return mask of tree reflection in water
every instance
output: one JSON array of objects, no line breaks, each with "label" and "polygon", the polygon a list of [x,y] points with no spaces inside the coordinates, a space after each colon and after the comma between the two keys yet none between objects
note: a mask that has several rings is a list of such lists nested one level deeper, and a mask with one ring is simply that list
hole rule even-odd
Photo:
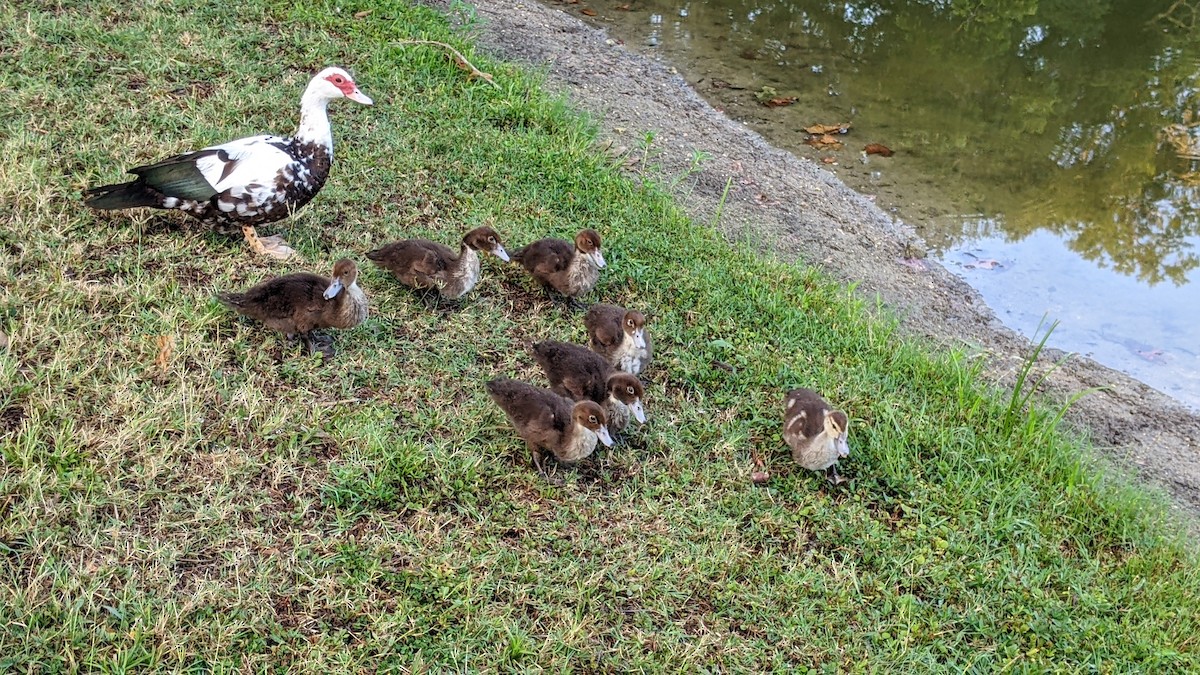
[{"label": "tree reflection in water", "polygon": [[[896,158],[962,198],[952,207],[971,217],[923,222],[919,215],[904,214],[923,227],[968,227],[981,221],[997,224],[1011,241],[1041,229],[1054,232],[1085,258],[1151,285],[1168,280],[1180,286],[1200,263],[1195,247],[1200,241],[1200,160],[1180,155],[1167,130],[1184,126],[1197,142],[1200,131],[1187,123],[1200,118],[1200,60],[1196,55],[1198,0],[1030,0],[788,1],[714,0],[645,0],[631,4],[657,38],[689,42],[689,51],[706,45],[713,58],[750,70],[750,89],[770,84],[784,95],[799,95],[799,104],[769,114],[795,131],[814,122],[852,121],[859,131],[899,151]],[[960,229],[926,236],[949,249],[969,235]],[[852,162],[861,146],[848,146],[840,163]],[[610,11],[628,0],[608,0]]]}]

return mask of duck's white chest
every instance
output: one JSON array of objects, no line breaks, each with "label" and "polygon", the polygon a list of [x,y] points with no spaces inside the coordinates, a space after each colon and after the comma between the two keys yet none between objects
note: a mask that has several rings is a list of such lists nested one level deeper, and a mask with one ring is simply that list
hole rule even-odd
[{"label": "duck's white chest", "polygon": [[481,264],[479,256],[474,249],[465,246],[457,266],[449,275],[449,282],[442,291],[444,296],[452,299],[460,297],[471,291],[477,284],[481,275]]},{"label": "duck's white chest", "polygon": [[624,430],[628,425],[631,415],[630,406],[611,396],[605,401],[605,405],[607,420],[607,426],[611,432],[618,432]]},{"label": "duck's white chest", "polygon": [[800,440],[797,444],[793,444],[793,458],[804,468],[815,471],[824,470],[828,468],[838,461],[840,455],[835,442],[825,434],[812,439]]},{"label": "duck's white chest", "polygon": [[561,461],[573,462],[586,458],[592,454],[598,442],[597,434],[583,425],[576,425],[574,434],[572,434],[566,445],[556,456]]},{"label": "duck's white chest", "polygon": [[364,292],[355,282],[345,289],[346,297],[339,311],[339,320],[335,327],[342,328],[351,328],[360,324],[368,317],[368,302]]},{"label": "duck's white chest", "polygon": [[589,257],[577,253],[568,269],[567,279],[568,287],[578,294],[588,293],[595,286],[599,278],[600,269],[593,264]]},{"label": "duck's white chest", "polygon": [[626,334],[624,338],[614,351],[611,358],[614,366],[620,370],[636,375],[640,373],[646,366],[649,359],[648,350],[637,347],[635,341]]}]

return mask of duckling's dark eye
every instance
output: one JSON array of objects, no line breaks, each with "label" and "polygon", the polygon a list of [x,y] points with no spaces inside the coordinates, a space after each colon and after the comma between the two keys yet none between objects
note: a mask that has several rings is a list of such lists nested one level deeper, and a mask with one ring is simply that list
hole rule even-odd
[{"label": "duckling's dark eye", "polygon": [[589,416],[589,421],[592,423],[597,423],[597,418],[593,415],[594,416]]},{"label": "duckling's dark eye", "polygon": [[627,387],[627,393],[631,394],[631,395],[635,393],[634,388],[630,387]]},{"label": "duckling's dark eye", "polygon": [[494,236],[489,236],[488,239],[489,242],[495,243],[495,241],[496,241]]}]

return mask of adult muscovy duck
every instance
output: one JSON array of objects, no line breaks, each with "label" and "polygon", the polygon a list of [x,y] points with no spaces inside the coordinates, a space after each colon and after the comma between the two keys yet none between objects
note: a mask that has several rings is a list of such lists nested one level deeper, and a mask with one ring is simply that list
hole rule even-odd
[{"label": "adult muscovy duck", "polygon": [[85,204],[93,209],[112,210],[141,207],[179,210],[222,230],[239,226],[254,252],[287,259],[292,252],[279,236],[259,238],[253,226],[278,221],[308,203],[323,186],[328,176],[333,156],[333,140],[327,110],[330,101],[344,97],[368,106],[373,101],[361,92],[350,75],[343,68],[329,67],[316,74],[309,83],[301,99],[300,123],[294,138],[265,135],[249,137],[171,157],[160,162],[128,170],[138,178],[130,182],[91,188],[84,191]]}]

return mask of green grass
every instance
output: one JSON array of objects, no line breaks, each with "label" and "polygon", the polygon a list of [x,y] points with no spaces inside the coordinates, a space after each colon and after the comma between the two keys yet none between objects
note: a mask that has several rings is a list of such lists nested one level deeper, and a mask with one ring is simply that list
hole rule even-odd
[{"label": "green grass", "polygon": [[[1006,393],[986,391],[966,356],[928,354],[815,270],[763,259],[684,217],[659,187],[628,181],[593,144],[593,125],[541,90],[537,76],[485,58],[433,11],[393,2],[342,5],[261,0],[229,3],[90,1],[5,4],[1,37],[0,328],[12,342],[0,355],[0,668],[21,671],[460,669],[696,670],[701,669],[1183,671],[1200,669],[1197,561],[1163,516],[1163,503],[1092,467],[1091,450],[1056,432],[1053,409],[1025,408],[1013,425]],[[82,208],[77,192],[160,156],[248,134],[291,131],[306,77],[330,62],[348,66],[376,107],[339,103],[332,110],[338,154],[329,185],[298,218],[263,231],[282,231],[316,271],[404,235],[455,241],[468,226],[492,223],[512,245],[589,226],[603,233],[609,265],[593,297],[649,310],[658,356],[647,376],[650,423],[621,446],[541,478],[481,385],[496,374],[541,381],[525,346],[540,338],[583,340],[581,317],[546,301],[515,269],[488,258],[481,286],[457,309],[433,311],[369,264],[361,281],[374,303],[368,322],[334,337],[341,353],[329,363],[222,309],[211,296],[293,268],[253,259],[241,243],[161,212],[97,215]],[[841,471],[854,482],[836,489],[792,464],[780,437],[783,390],[815,386],[850,413],[852,453]],[[499,88],[468,80],[435,48],[390,44],[408,38],[449,40],[494,76]],[[748,481],[757,455],[774,476],[765,488]],[[159,335],[175,340],[165,371],[156,365]]]}]

